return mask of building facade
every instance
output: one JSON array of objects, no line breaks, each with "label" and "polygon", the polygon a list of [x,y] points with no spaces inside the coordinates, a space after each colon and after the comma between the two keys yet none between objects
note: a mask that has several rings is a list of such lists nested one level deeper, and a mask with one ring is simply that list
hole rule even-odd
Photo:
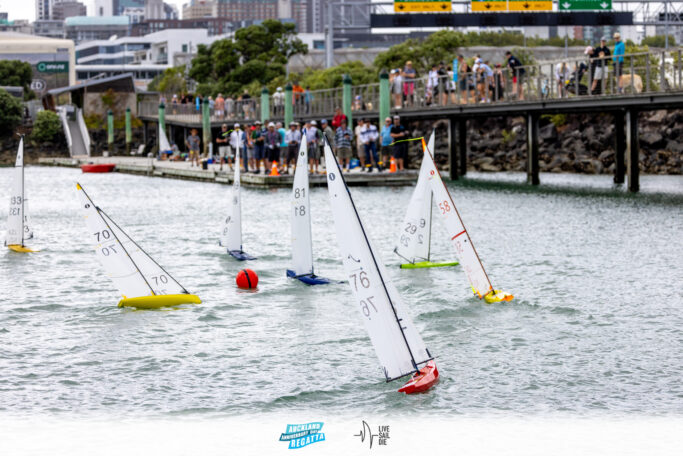
[{"label": "building facade", "polygon": [[80,16],[87,16],[87,10],[86,6],[82,3],[77,1],[64,1],[62,2],[58,2],[53,5],[51,13],[51,20],[58,20],[62,21],[69,17]]},{"label": "building facade", "polygon": [[72,40],[77,44],[87,41],[96,40],[105,40],[115,35],[119,37],[130,35],[131,29],[130,18],[127,16],[79,16],[65,19],[64,25],[65,37]]},{"label": "building facade", "polygon": [[217,17],[217,5],[215,0],[193,0],[193,1],[183,6],[182,19],[197,19],[207,17]]}]

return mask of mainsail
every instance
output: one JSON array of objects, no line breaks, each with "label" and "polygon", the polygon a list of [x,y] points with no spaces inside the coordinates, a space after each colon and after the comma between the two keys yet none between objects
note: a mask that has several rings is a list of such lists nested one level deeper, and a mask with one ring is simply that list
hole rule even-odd
[{"label": "mainsail", "polygon": [[184,294],[189,293],[176,280],[145,252],[105,213],[97,207],[79,184],[77,184],[80,202],[96,254],[107,274],[125,298],[145,296],[175,294]]},{"label": "mainsail", "polygon": [[293,271],[296,275],[313,274],[313,264],[312,241],[310,209],[308,168],[308,154],[306,137],[304,133],[301,141],[299,153],[296,165],[292,195],[292,210],[291,214],[292,220],[291,226]]},{"label": "mainsail", "polygon": [[329,144],[325,142],[325,161],[327,165],[328,189],[339,247],[346,274],[365,326],[388,381],[416,372],[421,364],[425,364],[432,358],[406,311],[396,288],[388,280],[388,276],[381,260],[376,254],[366,233],[338,164]]},{"label": "mainsail", "polygon": [[169,141],[165,132],[160,122],[159,127],[159,152],[167,152],[172,150]]},{"label": "mainsail", "polygon": [[[427,160],[423,159],[419,173],[417,183],[409,203],[405,218],[394,250],[397,254],[411,263],[430,260],[431,227],[432,219],[432,192],[429,179]],[[434,134],[432,134],[429,144],[433,146]]]},{"label": "mainsail", "polygon": [[234,177],[231,201],[229,213],[225,220],[223,229],[220,241],[220,245],[224,247],[229,251],[242,251],[241,213],[240,167],[241,139],[240,131],[238,131],[237,138],[238,147],[235,152],[234,173]]},{"label": "mainsail", "polygon": [[427,171],[428,177],[437,207],[436,213],[443,218],[457,257],[475,294],[481,298],[494,289],[486,273],[449,192],[442,180],[435,163],[430,149],[427,148],[423,161],[423,166],[427,163]]},{"label": "mainsail", "polygon": [[8,219],[8,225],[6,237],[6,245],[10,245],[23,246],[24,240],[32,237],[32,233],[25,224],[27,209],[25,200],[24,177],[24,146],[22,137],[20,141],[16,158],[11,189],[9,214]]}]

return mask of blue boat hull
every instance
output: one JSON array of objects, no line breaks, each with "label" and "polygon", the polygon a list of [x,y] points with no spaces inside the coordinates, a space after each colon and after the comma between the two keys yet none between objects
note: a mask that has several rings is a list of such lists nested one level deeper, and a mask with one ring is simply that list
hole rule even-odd
[{"label": "blue boat hull", "polygon": [[250,255],[243,251],[233,250],[232,251],[228,250],[228,254],[240,261],[252,260],[256,260],[257,258]]},{"label": "blue boat hull", "polygon": [[310,285],[316,285],[333,283],[331,280],[326,278],[317,276],[313,274],[297,275],[293,270],[287,270],[287,277],[293,278],[298,280],[305,284]]}]

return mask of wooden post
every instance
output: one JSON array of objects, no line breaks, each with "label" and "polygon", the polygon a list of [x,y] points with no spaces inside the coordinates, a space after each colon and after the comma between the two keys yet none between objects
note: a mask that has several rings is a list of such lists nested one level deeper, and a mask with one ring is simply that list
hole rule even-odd
[{"label": "wooden post", "polygon": [[126,153],[130,154],[131,149],[130,148],[132,140],[131,116],[131,112],[130,108],[126,108],[125,115],[125,131]]},{"label": "wooden post", "polygon": [[458,129],[458,139],[457,137],[458,144],[458,148],[459,162],[458,171],[460,176],[465,176],[467,171],[467,158],[468,154],[467,143],[467,121],[465,118],[461,118],[457,121]]},{"label": "wooden post", "polygon": [[540,185],[539,170],[539,164],[538,123],[538,114],[527,113],[527,156],[528,160],[527,165],[527,183],[534,185]]},{"label": "wooden post", "polygon": [[208,100],[208,97],[204,97],[202,104],[202,128],[203,154],[205,157],[209,157],[210,145],[212,140],[211,127],[210,112],[210,108]]},{"label": "wooden post", "polygon": [[627,164],[628,186],[629,191],[634,192],[639,192],[639,148],[638,125],[638,111],[634,109],[630,109],[626,111],[626,136]]},{"label": "wooden post", "polygon": [[108,151],[111,157],[114,153],[114,149],[113,145],[114,141],[114,118],[112,110],[110,109],[107,114],[107,128],[108,136],[107,134],[108,142]]},{"label": "wooden post", "polygon": [[625,111],[619,111],[615,113],[615,159],[614,184],[623,184],[625,180],[625,167],[626,143],[625,118]]},{"label": "wooden post", "polygon": [[454,118],[450,118],[449,121],[449,176],[451,180],[458,180],[458,170],[457,149],[458,151],[457,142],[457,137],[459,121]]}]

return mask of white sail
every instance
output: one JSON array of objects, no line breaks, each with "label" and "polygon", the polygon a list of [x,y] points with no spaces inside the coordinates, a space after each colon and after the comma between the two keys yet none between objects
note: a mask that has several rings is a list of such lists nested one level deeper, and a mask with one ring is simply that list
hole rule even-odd
[{"label": "white sail", "polygon": [[443,218],[457,257],[474,292],[481,298],[493,289],[481,262],[449,192],[442,180],[430,151],[428,149],[424,156],[423,163],[427,163],[428,174],[436,205],[436,213]]},{"label": "white sail", "polygon": [[324,149],[327,167],[328,187],[337,238],[345,270],[362,319],[385,374],[387,381],[413,373],[419,365],[426,363],[431,357],[420,336],[405,310],[400,296],[395,288],[388,280],[386,271],[381,260],[376,254],[365,231],[345,182],[338,164],[327,142]]},{"label": "white sail", "polygon": [[312,234],[311,229],[308,166],[308,154],[306,137],[304,133],[301,141],[299,153],[296,165],[292,195],[291,224],[293,270],[296,275],[313,274]]},{"label": "white sail", "polygon": [[228,251],[242,251],[241,213],[241,198],[240,175],[240,168],[241,140],[240,135],[238,135],[238,146],[235,152],[234,173],[234,177],[231,201],[229,213],[225,220],[220,242],[221,246],[226,247]]},{"label": "white sail", "polygon": [[109,277],[125,298],[155,295],[188,293],[185,289],[150,257],[124,232],[103,212],[96,206],[81,187],[77,185],[80,202],[89,231],[90,240],[94,246],[97,257]]},{"label": "white sail", "polygon": [[10,203],[6,241],[6,245],[22,245],[26,236],[24,228],[24,218],[26,213],[24,183],[24,147],[22,138],[19,144],[14,170],[12,171],[13,175],[10,198]]},{"label": "white sail", "polygon": [[170,151],[172,150],[169,141],[165,132],[160,123],[159,126],[159,152],[165,152]]},{"label": "white sail", "polygon": [[33,230],[31,229],[31,225],[29,215],[28,203],[30,203],[26,197],[26,191],[24,191],[24,222],[23,226],[24,232],[24,240],[28,240],[33,238]]},{"label": "white sail", "polygon": [[394,250],[397,254],[411,263],[422,261],[428,261],[430,256],[430,245],[432,209],[432,191],[429,182],[428,166],[424,158],[419,173],[417,183],[409,203],[404,221],[400,228],[399,236]]}]

